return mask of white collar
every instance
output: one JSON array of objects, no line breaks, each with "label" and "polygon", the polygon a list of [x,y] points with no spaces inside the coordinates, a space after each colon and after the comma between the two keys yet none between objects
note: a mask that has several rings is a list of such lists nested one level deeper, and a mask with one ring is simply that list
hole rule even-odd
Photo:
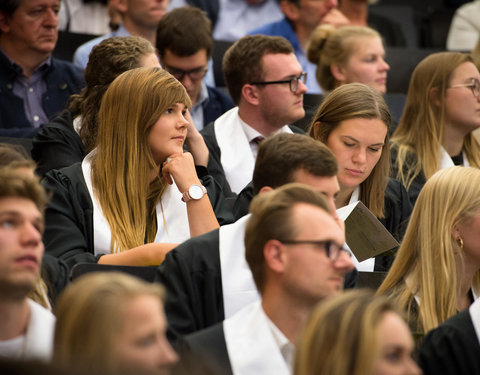
[{"label": "white collar", "polygon": [[[186,206],[181,200],[182,196],[175,184],[168,185],[156,207],[157,223],[157,232],[154,242],[161,243],[180,243],[190,238],[189,225]],[[93,191],[93,186],[91,176],[91,158],[96,151],[95,149],[84,158],[81,166],[83,174],[92,203],[93,213],[93,229],[94,255],[110,254],[111,238],[111,229],[104,215],[101,207]]]},{"label": "white collar", "polygon": [[[455,165],[452,159],[448,154],[442,145],[441,147],[440,145],[439,158],[439,169],[443,169],[451,167],[454,167]],[[468,167],[470,166],[467,156],[465,152],[466,151],[462,151],[463,161],[463,166]]]},{"label": "white collar", "polygon": [[478,340],[480,345],[480,299],[475,299],[475,301],[469,308],[469,312],[475,331]]},{"label": "white collar", "polygon": [[250,303],[260,300],[260,295],[256,287],[251,271],[245,258],[244,234],[246,224],[250,215],[250,213],[232,224],[221,226],[219,230],[219,253],[220,259],[223,297],[224,313],[225,318],[228,318]]}]

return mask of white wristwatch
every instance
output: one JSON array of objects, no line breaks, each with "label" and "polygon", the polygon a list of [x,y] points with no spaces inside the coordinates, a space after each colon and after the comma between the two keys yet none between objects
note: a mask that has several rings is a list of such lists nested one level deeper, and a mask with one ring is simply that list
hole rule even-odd
[{"label": "white wristwatch", "polygon": [[185,191],[182,195],[182,201],[187,202],[193,200],[198,200],[202,198],[207,192],[206,188],[202,185],[196,184],[192,184],[187,191]]}]

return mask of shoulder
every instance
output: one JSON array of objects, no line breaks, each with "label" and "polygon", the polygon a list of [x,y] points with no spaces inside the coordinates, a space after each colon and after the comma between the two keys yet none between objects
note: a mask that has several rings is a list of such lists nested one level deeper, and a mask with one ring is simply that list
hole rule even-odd
[{"label": "shoulder", "polygon": [[217,88],[209,86],[207,86],[208,95],[210,100],[215,100],[224,102],[231,105],[230,108],[234,106],[233,103],[232,99],[226,94]]},{"label": "shoulder", "polygon": [[52,57],[52,65],[55,71],[55,76],[61,75],[63,79],[64,78],[70,78],[79,82],[84,83],[84,75],[83,70],[79,68],[70,62],[68,61],[60,60]]}]

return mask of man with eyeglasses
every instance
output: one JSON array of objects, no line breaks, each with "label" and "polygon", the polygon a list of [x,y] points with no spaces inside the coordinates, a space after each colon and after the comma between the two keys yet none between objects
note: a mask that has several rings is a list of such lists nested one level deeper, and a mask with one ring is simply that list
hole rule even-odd
[{"label": "man with eyeglasses", "polygon": [[193,352],[195,358],[204,356],[219,366],[224,374],[259,374],[286,375],[292,373],[297,338],[303,324],[316,304],[323,299],[342,291],[345,274],[354,267],[349,255],[342,247],[345,239],[343,231],[333,217],[328,204],[322,195],[304,185],[288,184],[273,191],[263,193],[254,198],[251,205],[251,214],[245,228],[245,256],[261,297],[261,301],[253,302],[223,322],[188,336],[184,338],[184,352]]},{"label": "man with eyeglasses", "polygon": [[[204,235],[193,238],[181,244],[167,255],[158,272],[157,279],[166,287],[167,293],[165,308],[169,324],[169,337],[172,341],[183,335],[189,334],[217,323],[233,315],[246,305],[260,299],[252,274],[246,261],[244,243],[245,227],[249,217],[248,214],[232,224],[223,226]],[[330,210],[341,229],[344,225],[335,213],[335,198],[340,188],[336,177],[338,170],[336,159],[330,149],[322,143],[302,134],[281,133],[267,139],[260,145],[253,175],[252,190],[255,195],[270,191],[291,182],[295,182],[305,184],[319,192],[326,198]],[[345,287],[353,287],[356,282],[356,273],[350,273],[345,281]]]},{"label": "man with eyeglasses", "polygon": [[304,117],[303,96],[307,90],[305,83],[307,78],[296,58],[292,46],[285,38],[256,35],[243,37],[232,45],[225,53],[222,64],[226,84],[233,101],[237,105],[201,131],[210,153],[208,168],[209,172],[221,185],[226,196],[235,196],[251,181],[259,142],[274,134],[282,132],[290,133],[294,132],[301,133],[301,129],[288,125]]},{"label": "man with eyeglasses", "polygon": [[203,79],[208,71],[208,63],[212,50],[213,43],[211,27],[211,23],[204,11],[194,7],[184,6],[173,10],[167,13],[158,24],[156,44],[162,66],[183,84],[194,105],[190,112],[196,128],[200,130],[209,123],[214,121],[225,112],[233,107],[233,101],[218,89],[207,86]]}]

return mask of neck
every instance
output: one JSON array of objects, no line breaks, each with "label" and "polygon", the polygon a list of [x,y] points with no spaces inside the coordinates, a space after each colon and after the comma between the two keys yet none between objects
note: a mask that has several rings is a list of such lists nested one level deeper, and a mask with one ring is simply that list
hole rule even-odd
[{"label": "neck", "polygon": [[338,7],[338,8],[349,20],[351,25],[368,26],[368,10],[366,2],[351,2],[346,0],[342,0]]},{"label": "neck", "polygon": [[352,195],[355,188],[341,186],[336,198],[335,202],[336,204],[336,208],[340,208],[345,206],[348,205]]},{"label": "neck", "polygon": [[37,52],[29,50],[19,50],[17,46],[13,43],[8,40],[2,39],[0,34],[0,46],[9,58],[22,68],[24,75],[29,78],[31,77],[36,68],[50,56],[50,53],[44,52],[46,53]]},{"label": "neck", "polygon": [[314,27],[313,29],[301,24],[297,24],[299,23],[293,25],[296,34],[299,42],[305,52],[308,43],[310,39],[311,35],[314,30]]},{"label": "neck", "polygon": [[442,146],[444,147],[449,156],[455,156],[461,153],[463,148],[464,139],[466,134],[456,127],[454,126],[445,125],[444,130]]},{"label": "neck", "polygon": [[299,303],[298,299],[294,301],[290,301],[290,298],[282,293],[276,293],[272,290],[262,292],[262,307],[265,313],[276,326],[288,339],[291,343],[296,344],[300,332],[302,327],[314,306],[311,304]]},{"label": "neck", "polygon": [[27,328],[30,315],[30,308],[26,298],[20,299],[10,299],[2,297],[2,302],[0,305],[0,322],[5,322],[4,324],[0,324],[0,341],[2,341],[16,338],[25,333]]},{"label": "neck", "polygon": [[472,260],[466,259],[466,255],[464,253],[463,265],[463,269],[457,270],[457,274],[461,275],[459,286],[459,292],[457,304],[457,310],[461,311],[469,307],[471,303],[469,295],[469,292],[472,287],[474,275],[478,270],[478,265]]},{"label": "neck", "polygon": [[143,27],[139,25],[134,23],[127,17],[125,17],[123,21],[123,25],[125,28],[131,35],[140,36],[146,39],[151,42],[154,47],[156,44],[156,26],[152,28],[153,27],[149,27],[145,26]]},{"label": "neck", "polygon": [[264,136],[267,137],[271,135],[287,124],[273,124],[265,119],[263,115],[260,112],[257,107],[249,105],[245,103],[240,103],[238,112],[239,116],[244,122]]}]

